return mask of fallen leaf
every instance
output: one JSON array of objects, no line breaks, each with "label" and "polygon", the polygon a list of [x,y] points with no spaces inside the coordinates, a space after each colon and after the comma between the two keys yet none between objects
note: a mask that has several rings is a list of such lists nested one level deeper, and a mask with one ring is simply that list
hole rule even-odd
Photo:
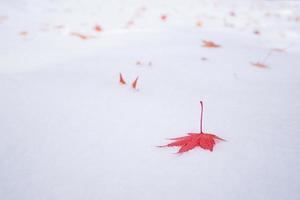
[{"label": "fallen leaf", "polygon": [[267,68],[268,66],[262,63],[258,62],[251,62],[252,65],[260,68]]},{"label": "fallen leaf", "polygon": [[201,106],[200,125],[200,133],[190,133],[186,136],[174,138],[169,139],[171,140],[175,140],[175,141],[163,146],[158,146],[161,147],[180,147],[180,148],[177,153],[183,153],[193,149],[197,147],[200,147],[207,150],[213,151],[214,145],[215,147],[216,142],[221,141],[225,141],[225,140],[213,134],[208,133],[204,133],[202,130],[202,124],[203,108],[203,104],[201,100],[200,104]]},{"label": "fallen leaf", "polygon": [[23,32],[19,32],[19,35],[24,37],[28,35],[28,32],[26,31],[21,31]]},{"label": "fallen leaf", "polygon": [[167,15],[164,14],[160,16],[160,18],[162,21],[166,21],[167,19]]},{"label": "fallen leaf", "polygon": [[135,89],[137,89],[137,82],[139,77],[137,77],[132,84],[132,88]]},{"label": "fallen leaf", "polygon": [[126,83],[121,73],[119,75],[119,82],[121,85],[125,85]]},{"label": "fallen leaf", "polygon": [[87,40],[89,37],[89,36],[76,32],[72,32],[71,35],[74,36],[78,37],[83,40]]},{"label": "fallen leaf", "polygon": [[95,31],[97,32],[101,32],[102,30],[101,26],[100,25],[96,25],[94,28]]},{"label": "fallen leaf", "polygon": [[196,26],[198,27],[202,27],[203,26],[203,22],[199,20],[198,22],[197,20]]},{"label": "fallen leaf", "polygon": [[203,40],[203,45],[201,46],[208,48],[217,48],[221,47],[221,46],[213,42],[214,41]]},{"label": "fallen leaf", "polygon": [[256,30],[255,30],[252,32],[256,35],[260,35],[260,31]]}]

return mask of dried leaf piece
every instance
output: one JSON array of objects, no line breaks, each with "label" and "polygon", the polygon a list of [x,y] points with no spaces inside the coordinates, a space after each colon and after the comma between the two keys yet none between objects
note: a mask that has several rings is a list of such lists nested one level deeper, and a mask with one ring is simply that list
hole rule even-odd
[{"label": "dried leaf piece", "polygon": [[262,63],[258,62],[251,62],[252,65],[260,68],[267,68],[268,66]]},{"label": "dried leaf piece", "polygon": [[203,26],[203,22],[199,20],[199,21],[196,22],[196,26],[198,27],[202,27]]},{"label": "dried leaf piece", "polygon": [[169,139],[172,140],[176,140],[173,142],[163,146],[158,146],[161,147],[180,147],[179,151],[176,153],[183,153],[193,149],[197,147],[200,147],[206,150],[208,150],[213,151],[214,145],[215,147],[216,142],[221,141],[225,141],[225,140],[213,134],[205,133],[202,130],[203,107],[203,104],[201,100],[200,103],[201,107],[200,124],[200,133],[188,133],[188,136],[186,136],[175,138]]},{"label": "dried leaf piece", "polygon": [[221,46],[213,42],[214,41],[203,40],[203,45],[201,46],[208,48],[217,48],[221,47]]},{"label": "dried leaf piece", "polygon": [[87,40],[89,37],[86,35],[76,32],[72,32],[71,35],[78,37],[83,40]]},{"label": "dried leaf piece", "polygon": [[125,85],[126,83],[124,79],[123,78],[122,74],[120,72],[119,77],[119,82],[121,85]]},{"label": "dried leaf piece", "polygon": [[132,88],[135,89],[137,88],[137,82],[139,77],[137,77],[132,84]]},{"label": "dried leaf piece", "polygon": [[166,21],[167,19],[167,15],[164,14],[160,16],[160,18],[162,21]]},{"label": "dried leaf piece", "polygon": [[261,34],[260,31],[256,30],[255,30],[252,32],[256,35],[260,35]]},{"label": "dried leaf piece", "polygon": [[94,28],[95,31],[97,32],[101,32],[102,30],[101,26],[100,25],[96,25]]},{"label": "dried leaf piece", "polygon": [[23,32],[19,32],[19,35],[24,37],[28,35],[28,32],[26,31],[21,31]]}]

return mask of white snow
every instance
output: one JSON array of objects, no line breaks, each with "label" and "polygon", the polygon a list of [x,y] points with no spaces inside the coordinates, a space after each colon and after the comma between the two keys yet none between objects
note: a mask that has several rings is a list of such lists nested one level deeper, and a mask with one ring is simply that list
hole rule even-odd
[{"label": "white snow", "polygon": [[[116,0],[73,0],[11,0],[1,2],[0,13],[0,200],[136,200],[140,199],[151,200],[180,199],[227,200],[294,200],[300,198],[300,100],[300,58],[300,1],[226,0],[170,0],[166,1]],[[175,154],[178,148],[156,148],[169,142],[166,138],[181,136],[199,129],[199,100],[204,102],[204,130],[227,140],[216,145],[213,153],[197,148],[181,155]],[[118,80],[120,71],[129,84],[139,75],[138,91],[131,89],[129,85],[120,87]],[[214,49],[202,48],[202,40],[212,40],[223,47]],[[70,34],[74,32],[90,36],[86,41]],[[250,62],[263,62],[268,68],[253,67]],[[104,30],[99,33],[93,30],[97,23]],[[265,58],[274,47],[285,51],[272,51],[269,57]],[[167,15],[166,22],[160,19],[160,15]],[[202,27],[195,26],[201,20]],[[259,36],[253,33],[259,30]],[[136,65],[139,60],[143,65]],[[130,21],[135,22],[128,27]]]}]

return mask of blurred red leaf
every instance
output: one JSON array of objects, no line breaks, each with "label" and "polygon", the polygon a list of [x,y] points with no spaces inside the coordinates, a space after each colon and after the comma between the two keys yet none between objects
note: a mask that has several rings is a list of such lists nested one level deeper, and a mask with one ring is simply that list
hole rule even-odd
[{"label": "blurred red leaf", "polygon": [[139,77],[137,77],[132,84],[132,88],[135,89],[137,89],[137,82]]},{"label": "blurred red leaf", "polygon": [[203,26],[203,22],[199,20],[199,21],[196,22],[196,26],[198,27],[202,27]]},{"label": "blurred red leaf", "polygon": [[78,37],[83,40],[87,40],[89,37],[89,36],[76,32],[72,32],[71,35],[74,36]]},{"label": "blurred red leaf", "polygon": [[100,25],[96,25],[94,28],[95,31],[97,32],[101,32],[102,30],[101,26]]},{"label": "blurred red leaf", "polygon": [[265,64],[258,62],[251,62],[251,66],[252,65],[259,68],[266,68],[269,67]]},{"label": "blurred red leaf", "polygon": [[19,35],[24,37],[28,35],[28,32],[26,31],[21,31],[23,32],[19,32]]},{"label": "blurred red leaf", "polygon": [[256,30],[255,30],[252,32],[256,35],[260,35],[261,34],[260,31]]},{"label": "blurred red leaf", "polygon": [[208,48],[217,48],[221,47],[221,46],[213,42],[214,41],[203,40],[203,45],[201,46]]},{"label": "blurred red leaf", "polygon": [[119,83],[123,85],[127,84],[126,83],[121,73],[119,75]]},{"label": "blurred red leaf", "polygon": [[160,16],[160,18],[162,21],[166,21],[167,19],[167,15],[164,14]]}]

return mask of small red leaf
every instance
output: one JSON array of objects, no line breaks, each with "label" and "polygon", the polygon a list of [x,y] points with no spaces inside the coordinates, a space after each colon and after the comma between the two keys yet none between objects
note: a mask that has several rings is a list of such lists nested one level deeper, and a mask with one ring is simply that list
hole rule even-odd
[{"label": "small red leaf", "polygon": [[167,15],[164,14],[160,16],[160,18],[162,21],[166,21],[167,19]]},{"label": "small red leaf", "polygon": [[251,62],[252,65],[259,68],[267,68],[268,66],[262,63],[258,62]]},{"label": "small red leaf", "polygon": [[217,48],[221,47],[221,46],[213,42],[214,41],[203,40],[203,45],[201,46],[208,48]]},{"label": "small red leaf", "polygon": [[27,31],[23,31],[19,33],[19,35],[24,37],[28,35],[28,32]]},{"label": "small red leaf", "polygon": [[101,32],[102,30],[101,26],[100,25],[96,25],[94,28],[95,31],[97,32]]},{"label": "small red leaf", "polygon": [[89,37],[86,35],[76,32],[72,32],[71,35],[78,37],[83,40],[87,40]]},{"label": "small red leaf", "polygon": [[137,88],[137,82],[139,77],[137,77],[132,84],[132,88],[135,89]]},{"label": "small red leaf", "polygon": [[119,83],[123,85],[127,84],[126,83],[122,76],[121,72],[119,75]]}]

